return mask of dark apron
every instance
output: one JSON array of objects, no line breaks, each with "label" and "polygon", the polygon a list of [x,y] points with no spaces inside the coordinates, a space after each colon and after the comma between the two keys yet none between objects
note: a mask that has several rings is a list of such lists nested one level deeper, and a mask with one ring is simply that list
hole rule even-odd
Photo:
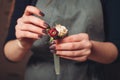
[{"label": "dark apron", "polygon": [[[104,35],[103,18],[102,9],[100,0],[38,0],[37,4],[36,5],[44,14],[45,12],[45,17],[41,18],[43,19],[49,24],[52,26],[53,26],[56,24],[60,24],[66,26],[69,30],[69,35],[81,33],[88,33],[90,37],[90,39],[100,41],[104,41]],[[54,69],[53,57],[49,50],[49,46],[48,42],[49,40],[49,36],[45,36],[41,39],[36,41],[35,42],[33,45],[31,51],[32,49],[33,54],[30,59],[28,63],[27,69],[26,71],[25,80],[57,80],[56,77]],[[61,69],[60,80],[104,80],[103,67],[102,69],[103,65],[89,60],[85,62],[79,62],[63,59],[61,57]]]}]

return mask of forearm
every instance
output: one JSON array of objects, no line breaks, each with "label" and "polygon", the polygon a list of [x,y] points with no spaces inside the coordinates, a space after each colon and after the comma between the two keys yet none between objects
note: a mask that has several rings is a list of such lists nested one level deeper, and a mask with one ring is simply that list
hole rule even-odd
[{"label": "forearm", "polygon": [[92,49],[91,54],[88,58],[88,59],[102,63],[106,64],[111,63],[117,58],[118,52],[117,48],[116,47],[113,43],[107,42],[101,42],[91,41],[92,43]]},{"label": "forearm", "polygon": [[26,54],[29,50],[28,46],[27,48],[21,48],[18,44],[17,40],[12,40],[8,42],[7,42],[4,48],[4,53],[7,58],[12,61],[16,61],[14,62],[22,60]]}]

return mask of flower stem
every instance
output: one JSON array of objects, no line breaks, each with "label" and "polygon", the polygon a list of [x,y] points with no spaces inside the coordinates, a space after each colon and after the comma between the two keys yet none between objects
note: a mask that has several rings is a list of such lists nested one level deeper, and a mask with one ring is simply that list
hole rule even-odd
[{"label": "flower stem", "polygon": [[52,37],[50,37],[50,43],[55,39]]},{"label": "flower stem", "polygon": [[[58,56],[55,54],[53,54],[54,60],[54,66],[56,75],[59,75],[60,73],[60,60],[59,56]],[[55,39],[52,37],[50,37],[50,43]]]},{"label": "flower stem", "polygon": [[53,54],[54,58],[54,64],[56,75],[59,75],[60,73],[60,60],[59,56],[58,56],[55,54]]}]

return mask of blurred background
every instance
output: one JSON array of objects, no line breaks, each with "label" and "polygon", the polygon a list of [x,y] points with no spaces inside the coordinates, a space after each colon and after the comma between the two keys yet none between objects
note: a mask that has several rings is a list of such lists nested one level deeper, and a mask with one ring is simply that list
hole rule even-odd
[{"label": "blurred background", "polygon": [[6,60],[4,56],[3,55],[3,46],[7,33],[9,27],[10,19],[12,12],[14,8],[14,4],[15,0],[0,0],[0,80],[23,80],[25,67],[26,66],[27,58],[21,62],[17,63],[12,63]]},{"label": "blurred background", "polygon": [[[24,73],[27,61],[29,57],[22,61],[23,62],[16,63],[12,63],[6,60],[4,56],[3,55],[3,46],[7,33],[9,26],[11,16],[12,12],[14,9],[14,4],[15,0],[0,0],[0,80],[23,80],[24,76]],[[105,77],[106,79],[104,80],[120,80],[120,63],[115,63],[117,64],[113,64],[107,65],[105,67]]]}]

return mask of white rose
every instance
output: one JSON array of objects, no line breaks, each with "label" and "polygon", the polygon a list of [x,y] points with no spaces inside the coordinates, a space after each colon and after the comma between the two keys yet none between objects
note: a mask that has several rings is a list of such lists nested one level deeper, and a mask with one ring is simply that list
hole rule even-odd
[{"label": "white rose", "polygon": [[63,37],[67,35],[68,31],[68,29],[66,27],[59,24],[58,23],[55,27],[58,32],[58,36],[61,37]]}]

